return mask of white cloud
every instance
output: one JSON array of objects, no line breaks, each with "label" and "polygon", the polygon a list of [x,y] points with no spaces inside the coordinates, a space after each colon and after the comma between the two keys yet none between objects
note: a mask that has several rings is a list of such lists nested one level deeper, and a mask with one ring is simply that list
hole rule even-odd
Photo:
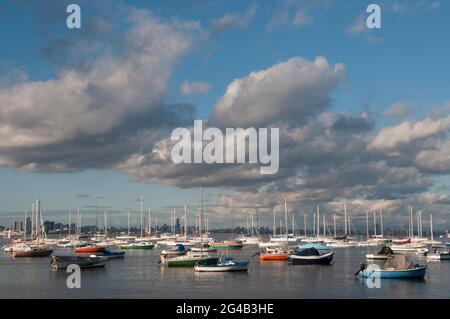
[{"label": "white cloud", "polygon": [[317,57],[313,62],[297,57],[274,65],[265,70],[253,72],[246,77],[235,80],[229,84],[226,92],[216,105],[211,121],[221,126],[233,125],[230,127],[243,126],[257,126],[272,125],[280,121],[296,122],[300,124],[310,117],[320,113],[330,104],[329,95],[331,90],[345,82],[346,72],[345,68],[342,64],[330,65],[324,57]]},{"label": "white cloud", "polygon": [[209,83],[197,81],[190,82],[185,80],[181,86],[181,91],[183,95],[202,94],[207,94],[210,90],[212,86]]},{"label": "white cloud", "polygon": [[383,128],[376,136],[369,145],[369,149],[380,150],[387,150],[410,144],[416,141],[425,139],[441,133],[446,133],[450,128],[450,116],[446,117],[447,118],[435,119],[427,118],[423,120],[414,122],[415,121],[406,121],[392,127]]},{"label": "white cloud", "polygon": [[[202,31],[196,22],[177,20],[162,22],[148,11],[134,9],[129,11],[128,18],[132,26],[124,34],[120,42],[122,46],[116,50],[121,53],[116,55],[104,54],[93,60],[89,68],[80,70],[71,68],[61,70],[56,78],[43,81],[25,81],[0,89],[0,162],[26,169],[38,169],[39,165],[36,161],[40,157],[47,159],[46,167],[52,169],[70,169],[69,161],[74,157],[68,150],[73,142],[73,150],[79,151],[78,157],[94,160],[101,152],[98,145],[105,147],[102,151],[107,151],[108,139],[121,130],[133,130],[132,125],[129,120],[136,117],[143,119],[153,112],[155,118],[163,114],[164,98],[174,63],[192,47],[193,39]],[[134,131],[126,134],[136,134],[133,139],[146,133]],[[145,127],[152,129],[149,121]],[[119,148],[108,150],[115,153]],[[96,143],[91,149],[87,146]]]},{"label": "white cloud", "polygon": [[212,33],[215,34],[226,32],[235,29],[239,29],[246,28],[250,24],[256,13],[257,9],[257,5],[252,5],[243,15],[235,14],[227,14],[217,19],[211,21],[212,27]]},{"label": "white cloud", "polygon": [[414,109],[414,105],[412,103],[403,101],[399,101],[390,106],[388,109],[383,112],[383,115],[389,117],[405,117],[409,115]]}]

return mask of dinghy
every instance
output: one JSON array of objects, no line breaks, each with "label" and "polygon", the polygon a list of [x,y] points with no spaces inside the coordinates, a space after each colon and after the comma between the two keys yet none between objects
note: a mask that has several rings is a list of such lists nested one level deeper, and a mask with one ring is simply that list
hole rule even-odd
[{"label": "dinghy", "polygon": [[66,269],[68,265],[75,264],[82,268],[91,268],[104,267],[108,257],[98,256],[58,256],[52,255],[51,265],[53,269]]},{"label": "dinghy", "polygon": [[267,247],[265,251],[259,253],[259,259],[262,260],[288,260],[289,255],[293,253],[289,250],[285,248],[277,247],[279,248],[271,248]]},{"label": "dinghy", "polygon": [[[404,279],[415,278],[423,278],[426,273],[427,266],[415,264],[411,261],[404,255],[397,255],[390,255],[384,265],[381,269],[377,271],[380,278]],[[375,271],[367,269],[367,264],[361,264],[361,268],[355,275],[356,277],[359,273],[362,278],[372,278]]]},{"label": "dinghy", "polygon": [[240,261],[236,260],[233,258],[227,258],[223,257],[218,260],[217,264],[213,265],[195,265],[194,270],[197,272],[221,272],[242,271],[246,271],[248,270],[249,262],[247,261]]},{"label": "dinghy", "polygon": [[450,251],[448,250],[439,250],[441,251],[436,251],[433,253],[429,253],[427,256],[427,260],[450,260]]},{"label": "dinghy", "polygon": [[291,264],[307,265],[320,264],[330,264],[332,260],[334,253],[333,251],[321,254],[319,251],[314,248],[307,248],[309,249],[304,249],[300,251],[295,254],[288,257],[288,262]]}]

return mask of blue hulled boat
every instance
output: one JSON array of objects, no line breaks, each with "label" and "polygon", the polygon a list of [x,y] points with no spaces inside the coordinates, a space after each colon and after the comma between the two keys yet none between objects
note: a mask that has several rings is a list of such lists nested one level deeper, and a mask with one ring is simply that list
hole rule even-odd
[{"label": "blue hulled boat", "polygon": [[367,264],[361,264],[361,268],[355,275],[360,274],[361,278],[370,278],[374,277],[379,276],[379,278],[394,278],[399,279],[418,278],[422,278],[426,275],[427,266],[423,265],[415,264],[404,255],[397,254],[393,255],[389,255],[387,260],[384,265],[381,269],[369,267],[369,270]]},{"label": "blue hulled boat", "polygon": [[[387,269],[383,269],[379,270],[380,278],[395,278],[399,279],[410,278],[424,278],[424,277],[426,273],[427,266],[417,265],[415,265],[415,268],[411,269],[403,269],[399,270]],[[371,271],[365,270],[361,272],[361,277],[364,278],[368,278],[373,276],[373,272]]]}]

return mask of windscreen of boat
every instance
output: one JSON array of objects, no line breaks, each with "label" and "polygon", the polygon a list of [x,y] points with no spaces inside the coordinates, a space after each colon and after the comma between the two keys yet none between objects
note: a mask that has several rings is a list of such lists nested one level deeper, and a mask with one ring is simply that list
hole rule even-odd
[{"label": "windscreen of boat", "polygon": [[320,255],[319,251],[314,248],[309,248],[301,250],[296,254],[299,256],[318,256]]}]

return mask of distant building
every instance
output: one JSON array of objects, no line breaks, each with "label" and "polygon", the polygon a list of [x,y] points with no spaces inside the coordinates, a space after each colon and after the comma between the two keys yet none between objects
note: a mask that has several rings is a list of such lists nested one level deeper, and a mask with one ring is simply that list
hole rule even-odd
[{"label": "distant building", "polygon": [[14,221],[13,230],[14,231],[22,231],[23,229],[23,221],[17,220],[19,221]]},{"label": "distant building", "polygon": [[180,220],[180,218],[177,218],[176,221],[176,225],[175,232],[178,233],[181,231]]}]

